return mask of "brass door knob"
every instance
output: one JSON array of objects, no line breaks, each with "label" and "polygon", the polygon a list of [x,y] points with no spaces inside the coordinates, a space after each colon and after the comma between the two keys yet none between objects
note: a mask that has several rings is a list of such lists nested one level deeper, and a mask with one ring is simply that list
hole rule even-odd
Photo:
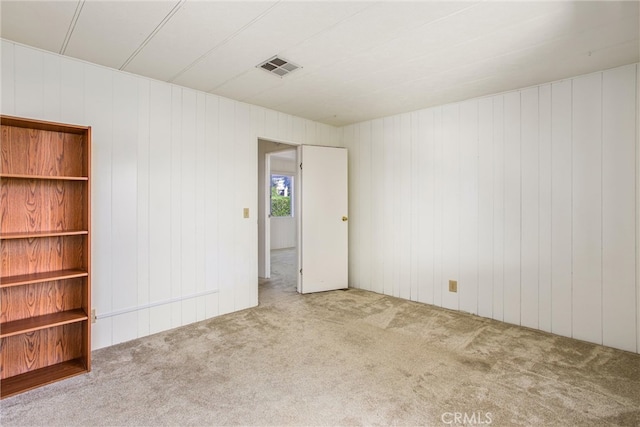
[{"label": "brass door knob", "polygon": [[347,216],[343,216],[342,219],[343,223],[344,222],[348,221],[348,217]]}]

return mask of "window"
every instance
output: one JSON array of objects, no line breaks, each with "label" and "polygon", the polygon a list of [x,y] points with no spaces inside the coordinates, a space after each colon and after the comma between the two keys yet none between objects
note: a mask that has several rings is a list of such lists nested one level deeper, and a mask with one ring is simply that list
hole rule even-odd
[{"label": "window", "polygon": [[271,217],[289,217],[293,216],[293,176],[289,175],[275,174],[271,174]]}]

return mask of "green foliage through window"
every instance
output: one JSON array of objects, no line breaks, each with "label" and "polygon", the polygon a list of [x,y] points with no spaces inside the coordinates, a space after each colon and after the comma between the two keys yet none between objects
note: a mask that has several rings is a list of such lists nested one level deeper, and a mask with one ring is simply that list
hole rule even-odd
[{"label": "green foliage through window", "polygon": [[283,217],[292,216],[292,186],[293,178],[292,176],[271,174],[271,217]]}]

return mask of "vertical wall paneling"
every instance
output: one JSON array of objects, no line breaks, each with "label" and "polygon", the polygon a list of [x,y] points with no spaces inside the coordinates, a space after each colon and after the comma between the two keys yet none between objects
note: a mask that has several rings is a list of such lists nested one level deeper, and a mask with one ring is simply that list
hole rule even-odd
[{"label": "vertical wall paneling", "polygon": [[[171,290],[171,154],[171,86],[152,81],[150,85],[149,108],[149,243],[150,283],[149,298],[151,303],[157,303],[168,300],[172,297]],[[155,305],[149,309],[150,334],[171,328],[171,307],[167,304]]]},{"label": "vertical wall paneling", "polygon": [[372,195],[375,190],[372,185],[372,145],[371,122],[367,122],[360,125],[359,166],[359,190],[350,192],[350,196],[357,194],[359,195],[359,203],[360,209],[359,216],[360,228],[360,240],[359,265],[360,287],[367,289],[371,289],[372,275],[372,232],[373,228],[372,223]]},{"label": "vertical wall paneling", "polygon": [[[257,249],[257,239],[256,202],[258,197],[257,192],[257,138],[251,136],[251,108],[246,104],[236,102],[235,107],[234,127],[234,159],[236,179],[234,191],[235,201],[231,199],[235,221],[234,235],[235,250],[233,254],[235,262],[234,266],[235,279],[233,283],[234,289],[234,301],[233,310],[238,310],[257,305],[257,280],[258,274],[254,256],[248,254],[255,254]],[[243,208],[249,208],[249,218],[243,218]],[[288,128],[291,129],[291,120],[288,120]]]},{"label": "vertical wall paneling", "polygon": [[[241,213],[236,211],[233,183],[235,178],[235,169],[232,161],[220,161],[218,165],[219,174],[218,179],[219,188],[218,199],[219,218],[218,239],[219,244],[218,248],[219,294],[219,314],[225,314],[233,311],[235,302],[234,279],[235,274],[234,269],[235,263],[234,259],[235,251],[234,235],[235,221]],[[220,159],[234,159],[235,127],[235,104],[231,101],[221,98],[219,104],[219,116],[220,136],[219,155]],[[270,121],[275,120],[273,131],[277,133],[277,114],[269,120],[269,114],[267,114],[267,128]]]},{"label": "vertical wall paneling", "polygon": [[443,274],[443,225],[444,169],[443,117],[443,111],[442,106],[434,109],[433,121],[434,123],[434,142],[433,157],[434,183],[438,183],[434,187],[434,233],[433,244],[434,252],[433,273],[434,277],[433,299],[435,305],[442,306],[443,283],[444,279]]},{"label": "vertical wall paneling", "polygon": [[43,57],[43,117],[52,118],[49,120],[57,121],[61,121],[61,89],[60,85],[61,75],[61,61],[59,56],[52,54],[45,54]]},{"label": "vertical wall paneling", "polygon": [[[640,292],[638,281],[638,165],[638,65],[633,65],[507,93],[371,121],[371,137],[343,130],[343,145],[358,144],[353,164],[362,165],[366,155],[371,155],[371,187],[364,187],[367,180],[361,169],[351,187],[353,208],[359,221],[368,208],[365,198],[371,195],[371,239],[365,244],[364,228],[353,237],[356,242],[355,275],[362,284],[364,271],[372,271],[371,284],[364,288],[568,336],[633,351],[638,351]],[[458,280],[458,293],[448,292],[448,280]],[[404,156],[407,134],[410,140],[410,160]],[[409,260],[409,297],[405,293],[407,264]],[[371,247],[371,258],[362,257],[361,249]],[[408,180],[410,204],[402,193]],[[353,125],[362,131],[370,123]],[[362,149],[371,140],[370,154]]]},{"label": "vertical wall paneling", "polygon": [[[202,182],[198,180],[196,175],[197,119],[197,96],[195,91],[182,89],[181,105],[180,148],[180,190],[176,198],[180,207],[179,223],[180,237],[180,296],[194,295],[196,291],[196,236],[198,232],[196,218],[196,196],[202,193],[201,188]],[[195,322],[197,318],[196,313],[196,300],[192,298],[182,299],[180,308],[181,318],[181,325]]]},{"label": "vertical wall paneling", "polygon": [[113,129],[113,75],[106,69],[85,64],[84,92],[86,99],[84,115],[86,120],[92,127],[92,271],[92,305],[99,319],[92,329],[92,342],[98,347],[112,344],[112,318],[99,318],[104,313],[110,313],[113,309],[113,271],[114,265],[112,257],[112,161]]},{"label": "vertical wall paneling", "polygon": [[493,289],[494,273],[493,269],[494,251],[494,175],[493,102],[493,98],[484,98],[479,101],[478,122],[478,295],[478,312],[480,316],[491,318],[493,314]]},{"label": "vertical wall paneling", "polygon": [[171,239],[171,294],[172,300],[170,304],[171,314],[171,327],[177,327],[182,325],[182,305],[178,299],[182,293],[182,261],[181,257],[182,247],[182,208],[181,204],[182,198],[182,143],[182,112],[183,104],[182,99],[183,91],[180,87],[172,86],[171,91],[171,173],[170,195],[171,205],[170,211],[171,215],[170,235]]},{"label": "vertical wall paneling", "polygon": [[411,295],[411,261],[412,257],[411,250],[411,185],[411,114],[403,114],[398,117],[400,126],[399,143],[400,143],[396,153],[397,157],[395,175],[398,179],[394,193],[397,197],[396,202],[396,207],[399,208],[396,212],[399,220],[398,229],[398,240],[399,246],[396,246],[397,272],[399,288],[398,296],[405,299],[410,299]]},{"label": "vertical wall paneling", "polygon": [[394,295],[394,238],[396,221],[395,220],[395,213],[396,211],[394,203],[389,203],[394,200],[393,196],[394,192],[394,151],[396,148],[394,143],[393,134],[394,122],[393,118],[385,118],[383,121],[383,163],[382,176],[384,177],[383,184],[383,192],[384,197],[383,206],[383,257],[384,261],[383,266],[383,275],[384,281],[383,292],[387,295]]},{"label": "vertical wall paneling", "polygon": [[[147,79],[138,79],[138,109],[137,162],[137,246],[137,306],[147,306],[150,301],[150,253],[149,240],[150,236],[149,219],[150,181],[149,183],[150,169],[149,161],[150,155],[150,85]],[[138,337],[149,335],[149,309],[138,310]]]},{"label": "vertical wall paneling", "polygon": [[492,309],[493,313],[492,317],[497,320],[504,321],[504,285],[505,269],[504,264],[505,254],[504,250],[505,244],[505,219],[505,204],[504,200],[505,192],[505,168],[504,157],[505,153],[504,140],[504,96],[500,95],[493,98],[493,146],[494,150],[493,189],[494,198],[493,207],[493,302]]},{"label": "vertical wall paneling", "polygon": [[418,301],[419,274],[420,254],[419,244],[420,240],[419,224],[420,220],[419,213],[420,199],[419,162],[419,148],[420,144],[425,142],[420,141],[420,112],[414,112],[410,114],[411,126],[411,133],[410,137],[411,141],[410,150],[410,171],[411,193],[410,198],[411,204],[410,219],[411,217],[410,232],[410,249],[411,257],[410,261],[411,269],[410,276],[411,280],[410,293],[410,299],[414,301]]},{"label": "vertical wall paneling", "polygon": [[533,328],[538,328],[539,286],[539,121],[538,88],[536,87],[521,91],[521,293],[520,298],[521,316],[521,325]]},{"label": "vertical wall paneling", "polygon": [[[195,153],[196,157],[195,174],[197,185],[195,207],[196,238],[195,247],[195,293],[202,294],[206,289],[206,221],[207,221],[205,208],[206,180],[205,172],[208,166],[206,162],[206,95],[203,93],[197,93],[196,106],[196,149]],[[200,321],[207,318],[206,299],[206,295],[196,299],[196,320]]]},{"label": "vertical wall paneling", "polygon": [[513,92],[504,95],[504,246],[504,321],[509,323],[520,324],[521,304],[521,122],[521,101],[519,92]]},{"label": "vertical wall paneling", "polygon": [[603,344],[631,351],[636,350],[635,314],[636,273],[635,269],[636,253],[635,227],[637,214],[636,209],[635,169],[636,147],[635,123],[637,115],[635,90],[628,89],[634,87],[636,76],[636,65],[631,65],[603,72],[602,91],[602,222],[602,282],[605,290],[602,295],[602,318]]},{"label": "vertical wall paneling", "polygon": [[15,79],[15,67],[14,56],[15,48],[13,43],[10,43],[4,40],[0,40],[1,44],[0,49],[0,103],[3,113],[9,115],[16,115],[15,110],[15,87],[14,83]]},{"label": "vertical wall paneling", "polygon": [[[117,311],[134,307],[138,304],[137,285],[138,274],[137,251],[137,155],[137,141],[139,128],[138,119],[138,83],[136,77],[116,73],[113,77],[113,121],[120,125],[113,127],[113,133],[111,175],[111,191],[112,195],[111,208],[111,238],[112,280],[113,303],[111,309]],[[137,328],[130,327],[137,324],[137,315],[134,311],[113,317],[113,344],[137,338]]]},{"label": "vertical wall paneling", "polygon": [[459,294],[449,291],[449,280],[459,281],[460,241],[460,165],[459,161],[460,155],[460,104],[454,104],[443,107],[442,118],[443,162],[444,169],[442,173],[443,178],[442,185],[443,189],[442,202],[443,228],[442,253],[442,279],[440,285],[442,292],[442,307],[459,310]]},{"label": "vertical wall paneling", "polygon": [[85,69],[89,70],[91,67],[85,67],[84,63],[60,57],[61,63],[61,68],[60,91],[61,95],[60,102],[60,121],[67,123],[79,123],[93,125],[85,116],[85,112],[89,105],[100,101],[92,97],[91,93],[87,93],[88,85],[85,84]]},{"label": "vertical wall paneling", "polygon": [[539,87],[539,99],[538,103],[539,113],[539,232],[539,252],[538,259],[539,263],[538,290],[538,329],[551,332],[551,306],[552,302],[551,273],[552,253],[551,249],[552,187],[551,152],[551,86],[547,84]]},{"label": "vertical wall paneling", "polygon": [[356,191],[355,188],[359,188],[359,170],[358,163],[360,159],[359,152],[360,141],[359,140],[359,125],[353,125],[347,127],[344,131],[346,138],[349,142],[345,145],[348,151],[348,186],[354,191],[349,191],[348,206],[350,220],[348,224],[349,260],[348,282],[350,287],[361,288],[359,272],[360,261],[359,256],[359,252],[361,248],[359,237],[359,210],[357,205],[361,191]]},{"label": "vertical wall paneling", "polygon": [[15,115],[20,116],[42,119],[44,117],[43,112],[43,96],[44,78],[43,74],[44,62],[43,55],[38,51],[22,46],[15,46],[14,60],[15,86],[14,84],[15,96]]},{"label": "vertical wall paneling", "polygon": [[[205,290],[210,291],[219,289],[219,231],[218,227],[219,221],[219,106],[219,98],[212,95],[206,95],[205,106],[205,151],[204,156],[206,165],[204,183],[205,222],[204,227],[206,245],[205,250]],[[206,296],[206,314],[207,318],[218,315],[218,295],[211,293]]]},{"label": "vertical wall paneling", "polygon": [[[2,40],[1,113],[93,126],[92,226],[93,284],[92,303],[97,313],[97,323],[93,325],[92,342],[94,349],[257,304],[257,258],[248,255],[255,252],[256,230],[257,135],[280,139],[303,137],[301,142],[313,144],[321,140],[326,145],[338,145],[336,128],[307,120],[106,68]],[[250,208],[250,219],[242,218],[242,207]]]},{"label": "vertical wall paneling", "polygon": [[418,215],[417,228],[418,252],[417,256],[418,268],[418,280],[417,301],[434,304],[434,220],[435,214],[434,193],[435,189],[434,160],[435,143],[434,138],[434,109],[420,111],[418,117],[418,143],[414,155],[417,160],[417,180],[414,184],[418,190],[418,207],[416,215]]},{"label": "vertical wall paneling", "polygon": [[385,260],[385,253],[384,249],[385,237],[384,221],[385,211],[385,195],[384,191],[387,190],[385,175],[384,174],[385,159],[384,154],[384,124],[382,119],[371,121],[372,138],[371,136],[372,152],[372,225],[372,263],[371,268],[372,272],[371,291],[381,293],[385,293],[384,282]]},{"label": "vertical wall paneling", "polygon": [[478,153],[478,100],[464,101],[460,106],[460,155],[459,159],[460,167],[460,239],[459,281],[458,287],[460,310],[474,314],[478,313]]},{"label": "vertical wall paneling", "polygon": [[602,107],[602,90],[601,86],[602,74],[598,73],[573,79],[572,117],[572,157],[573,161],[572,182],[572,206],[573,276],[572,313],[573,337],[591,342],[602,343]]},{"label": "vertical wall paneling", "polygon": [[551,177],[552,185],[551,204],[552,208],[551,221],[551,296],[552,300],[551,313],[551,331],[559,335],[572,336],[572,325],[571,321],[572,309],[572,225],[572,171],[573,167],[572,154],[572,81],[566,80],[552,84],[551,127]]}]

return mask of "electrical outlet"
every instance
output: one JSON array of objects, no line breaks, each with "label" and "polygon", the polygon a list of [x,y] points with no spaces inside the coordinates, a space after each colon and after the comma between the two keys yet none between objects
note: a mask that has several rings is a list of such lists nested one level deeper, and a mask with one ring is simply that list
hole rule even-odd
[{"label": "electrical outlet", "polygon": [[97,318],[96,315],[96,311],[97,310],[93,309],[91,311],[91,323],[96,323]]},{"label": "electrical outlet", "polygon": [[456,293],[457,291],[457,281],[453,280],[449,280],[449,292],[453,292]]},{"label": "electrical outlet", "polygon": [[244,218],[249,218],[249,208],[244,208],[243,210],[243,214]]}]

